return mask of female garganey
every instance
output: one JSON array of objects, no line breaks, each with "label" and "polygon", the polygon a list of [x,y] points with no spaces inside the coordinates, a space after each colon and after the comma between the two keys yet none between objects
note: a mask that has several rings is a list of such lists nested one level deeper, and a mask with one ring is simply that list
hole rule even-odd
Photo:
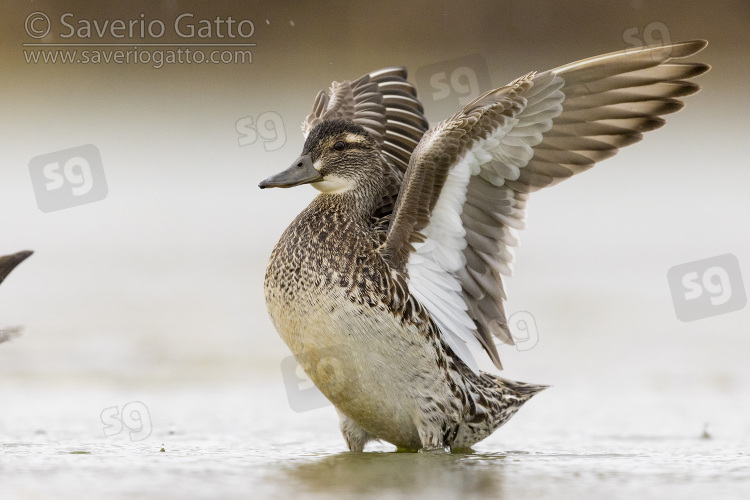
[{"label": "female garganey", "polygon": [[503,276],[510,275],[517,230],[523,228],[528,194],[583,171],[664,124],[660,115],[675,112],[684,105],[678,98],[697,93],[699,86],[686,80],[707,72],[708,65],[673,61],[696,53],[707,45],[703,40],[610,53],[539,73],[531,73],[473,100],[458,113],[430,129],[404,69],[392,68],[371,73],[354,81],[334,82],[329,93],[320,92],[302,128],[306,138],[301,156],[288,169],[261,182],[259,187],[290,187],[309,183],[321,192],[287,228],[272,253],[265,278],[265,298],[273,324],[313,382],[337,408],[344,437],[351,451],[361,451],[369,440],[380,439],[405,449],[466,449],[490,435],[544,386],[513,382],[479,370],[470,348],[483,349],[498,368],[502,368],[492,336],[512,345],[504,309]]}]

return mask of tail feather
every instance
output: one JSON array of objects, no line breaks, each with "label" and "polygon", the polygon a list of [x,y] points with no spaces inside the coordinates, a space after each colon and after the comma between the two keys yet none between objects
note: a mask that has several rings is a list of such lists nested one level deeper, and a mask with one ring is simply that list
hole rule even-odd
[{"label": "tail feather", "polygon": [[501,388],[509,396],[515,397],[525,402],[527,400],[536,394],[550,387],[549,385],[532,384],[530,383],[508,380],[493,374],[482,372],[482,377],[488,379]]},{"label": "tail feather", "polygon": [[490,373],[480,372],[479,376],[473,375],[468,377],[467,383],[474,405],[457,432],[456,436],[450,446],[455,449],[468,448],[487,437],[509,420],[527,400],[550,386],[508,380]]}]

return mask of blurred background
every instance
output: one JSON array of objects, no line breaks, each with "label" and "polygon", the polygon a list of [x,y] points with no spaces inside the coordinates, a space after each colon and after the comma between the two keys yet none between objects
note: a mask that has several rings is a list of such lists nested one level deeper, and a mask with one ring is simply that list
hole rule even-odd
[{"label": "blurred background", "polygon": [[[655,1],[397,2],[288,4],[271,2],[67,2],[32,1],[0,3],[1,110],[0,255],[30,248],[36,252],[0,286],[0,325],[25,325],[24,336],[0,346],[0,399],[37,386],[64,392],[88,386],[102,391],[234,386],[253,405],[260,390],[280,396],[269,412],[292,412],[284,401],[281,363],[290,354],[269,323],[263,296],[263,278],[269,253],[283,230],[317,193],[312,187],[259,191],[257,182],[285,167],[299,155],[303,141],[299,126],[318,92],[335,80],[352,79],[383,66],[406,65],[433,123],[449,116],[475,95],[534,70],[545,70],[579,59],[644,44],[704,38],[711,44],[691,61],[710,63],[714,69],[696,81],[704,87],[664,127],[581,176],[532,195],[513,278],[508,281],[508,312],[530,312],[538,342],[526,351],[503,345],[504,377],[550,385],[579,426],[658,413],[651,423],[669,430],[686,408],[697,417],[684,427],[697,435],[706,421],[718,432],[749,434],[747,394],[750,387],[750,309],[746,308],[685,322],[677,318],[667,277],[671,267],[733,253],[746,280],[750,278],[750,242],[747,231],[750,177],[746,152],[750,101],[745,96],[750,75],[750,5],[745,0],[710,2]],[[66,150],[92,144],[101,156],[101,168],[92,180],[98,198],[65,194],[86,176],[74,168],[65,174]],[[32,183],[34,159],[45,155],[44,165],[58,160],[64,185],[54,196],[38,179]],[[88,49],[87,62],[51,61],[54,53],[72,51],[79,61]],[[180,64],[156,53],[192,49]],[[117,50],[130,53],[130,63],[105,62]],[[68,47],[48,44],[99,44],[95,47]],[[697,392],[710,395],[712,403],[693,397]],[[546,412],[540,396],[533,411]],[[187,46],[231,43],[249,46]],[[206,61],[215,49],[220,62]],[[589,410],[575,410],[585,400]],[[103,395],[100,409],[111,404]]]}]

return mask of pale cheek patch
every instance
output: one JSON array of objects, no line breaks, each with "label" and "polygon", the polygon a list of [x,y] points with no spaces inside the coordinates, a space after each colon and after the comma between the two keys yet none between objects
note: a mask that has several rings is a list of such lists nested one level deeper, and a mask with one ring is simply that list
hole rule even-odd
[{"label": "pale cheek patch", "polygon": [[322,161],[320,158],[313,163],[313,167],[318,171],[320,171],[323,165]]},{"label": "pale cheek patch", "polygon": [[363,144],[367,141],[364,138],[358,135],[352,133],[348,133],[346,137],[346,142],[351,143]]},{"label": "pale cheek patch", "polygon": [[355,183],[352,179],[347,179],[333,175],[326,175],[323,180],[310,184],[323,193],[330,194],[336,194],[348,191],[354,188]]}]

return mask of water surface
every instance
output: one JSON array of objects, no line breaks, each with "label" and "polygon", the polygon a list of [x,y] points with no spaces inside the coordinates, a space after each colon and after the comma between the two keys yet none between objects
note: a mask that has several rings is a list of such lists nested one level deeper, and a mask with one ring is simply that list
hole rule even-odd
[{"label": "water surface", "polygon": [[[4,384],[0,389],[4,412],[0,417],[0,496],[4,498],[331,498],[530,498],[746,498],[750,493],[750,447],[748,441],[747,410],[723,397],[701,394],[700,398],[716,410],[717,419],[704,430],[702,406],[691,407],[687,398],[682,412],[672,410],[681,398],[673,394],[628,394],[614,407],[602,408],[596,397],[571,399],[554,388],[534,398],[513,420],[469,454],[427,453],[397,453],[390,444],[372,444],[364,454],[346,453],[332,407],[296,414],[289,409],[281,384],[248,385],[121,389],[74,386],[50,388],[36,386],[21,390]],[[105,437],[101,413],[105,408],[124,405],[131,401],[143,402],[152,433],[144,439],[131,441],[127,427],[118,435]]]}]

